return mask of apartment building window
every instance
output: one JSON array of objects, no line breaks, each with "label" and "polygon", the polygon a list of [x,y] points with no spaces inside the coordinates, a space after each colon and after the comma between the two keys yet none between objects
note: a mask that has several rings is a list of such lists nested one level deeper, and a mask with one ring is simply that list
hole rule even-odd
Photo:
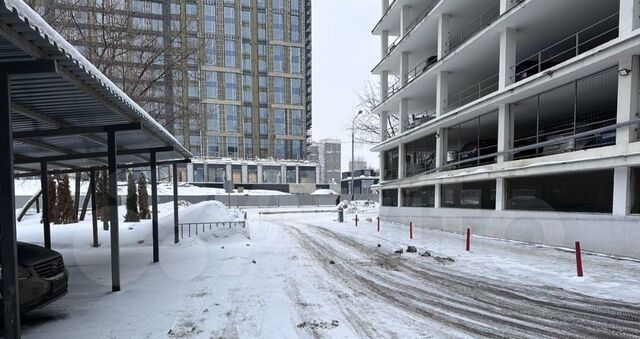
[{"label": "apartment building window", "polygon": [[238,138],[236,137],[231,137],[229,136],[225,139],[227,139],[227,156],[232,157],[238,157]]},{"label": "apartment building window", "polygon": [[231,40],[225,40],[224,43],[224,66],[230,68],[235,68],[236,66],[236,45],[235,41]]},{"label": "apartment building window", "polygon": [[234,36],[235,34],[235,8],[226,6],[224,8],[224,32],[225,36]]},{"label": "apartment building window", "polygon": [[226,72],[227,73],[224,73],[225,84],[224,82],[225,90],[225,99],[228,100],[237,100],[238,98],[237,82],[237,78],[235,73]]},{"label": "apartment building window", "polygon": [[291,143],[291,159],[295,159],[298,160],[302,158],[301,156],[302,152],[302,142],[299,140],[292,140]]},{"label": "apartment building window", "polygon": [[237,106],[233,105],[224,105],[226,122],[226,131],[229,132],[237,132],[237,118],[238,120],[237,111]]},{"label": "apartment building window", "polygon": [[496,191],[495,189],[496,183],[495,179],[490,181],[470,182],[466,183],[450,184],[442,185],[441,192],[442,207],[455,208],[482,209],[495,209],[495,201]]},{"label": "apartment building window", "polygon": [[291,42],[300,42],[300,27],[299,16],[297,15],[290,15],[290,36]]},{"label": "apartment building window", "polygon": [[246,102],[251,103],[252,101],[252,79],[251,75],[244,75],[242,76],[243,86],[243,101]]},{"label": "apartment building window", "polygon": [[276,139],[275,142],[275,155],[276,159],[284,159],[286,155],[285,148],[285,140],[281,139]]},{"label": "apartment building window", "polygon": [[405,155],[406,153],[405,166],[406,176],[409,177],[430,171],[435,169],[436,151],[436,140],[435,133],[431,135],[414,141],[405,145]]},{"label": "apartment building window", "polygon": [[301,105],[302,103],[302,81],[299,79],[291,79],[291,104],[294,105]]},{"label": "apartment building window", "polygon": [[261,121],[259,125],[259,131],[260,135],[268,135],[268,126],[266,121]]},{"label": "apartment building window", "polygon": [[244,119],[243,130],[245,134],[246,135],[250,135],[252,132],[252,108],[250,107],[243,107]]},{"label": "apartment building window", "polygon": [[284,47],[279,45],[273,45],[272,48],[272,54],[271,58],[272,62],[272,70],[275,72],[284,72]]},{"label": "apartment building window", "polygon": [[257,48],[258,56],[258,71],[263,73],[267,72],[267,64],[266,49],[266,45],[264,44],[258,44]]},{"label": "apartment building window", "polygon": [[570,212],[611,213],[613,204],[613,170],[603,170],[605,171],[582,172],[567,174],[546,175],[506,179],[507,194],[506,209],[519,210],[553,211]]},{"label": "apartment building window", "polygon": [[254,157],[253,152],[253,140],[250,138],[245,138],[244,141],[244,156],[246,159],[250,159]]},{"label": "apartment building window", "polygon": [[243,39],[251,39],[251,13],[249,9],[243,9],[241,13],[241,20],[242,30],[241,34]]},{"label": "apartment building window", "polygon": [[271,3],[272,9],[277,10],[284,10],[284,1],[282,0],[272,0]]},{"label": "apartment building window", "polygon": [[[574,134],[583,133],[614,125],[617,118],[617,111],[618,73],[617,68],[612,68],[551,90],[510,105],[510,111],[514,120],[514,140],[513,144],[515,148],[531,146],[527,149],[513,153],[513,159],[529,158],[605,146],[616,144],[616,129],[590,134],[577,138],[572,138]],[[535,147],[536,144],[545,142],[541,147]]]},{"label": "apartment building window", "polygon": [[211,66],[215,66],[217,61],[216,54],[216,40],[214,39],[207,38],[206,40],[205,38],[204,48],[204,52],[205,64]]},{"label": "apartment building window", "polygon": [[212,4],[205,4],[204,7],[204,32],[207,33],[214,34],[216,31],[216,6]]},{"label": "apartment building window", "polygon": [[219,131],[220,121],[220,106],[217,104],[205,104],[205,107],[207,119],[207,131],[211,131],[215,132]]},{"label": "apartment building window", "polygon": [[261,76],[258,78],[259,86],[259,104],[265,104],[265,106],[268,102],[268,96],[267,81],[267,77]]},{"label": "apartment building window", "polygon": [[171,3],[170,9],[170,13],[173,15],[179,15],[181,12],[181,7],[180,3]]},{"label": "apartment building window", "polygon": [[274,114],[274,131],[276,135],[285,135],[285,110],[283,109],[275,109],[273,110]]},{"label": "apartment building window", "polygon": [[399,166],[398,160],[399,156],[398,153],[398,149],[393,149],[383,153],[384,155],[384,171],[382,176],[384,180],[392,180],[398,178],[398,164]]},{"label": "apartment building window", "polygon": [[241,3],[242,6],[245,7],[250,7],[251,5],[251,0],[242,0]]},{"label": "apartment building window", "polygon": [[[208,156],[211,157],[217,157],[221,156],[220,152],[219,143],[219,137],[217,136],[209,136],[207,139],[208,145],[207,143]],[[211,177],[210,175],[210,179],[211,181]]]},{"label": "apartment building window", "polygon": [[447,151],[446,155],[447,169],[457,169],[495,163],[496,157],[491,155],[497,153],[498,119],[498,112],[496,111],[461,123],[453,126],[446,130],[447,140]]},{"label": "apartment building window", "polygon": [[389,207],[397,207],[398,205],[398,193],[397,189],[389,189],[385,190],[382,190],[382,206]]},{"label": "apartment building window", "polygon": [[290,10],[293,11],[299,11],[300,6],[299,5],[299,0],[290,0]]},{"label": "apartment building window", "polygon": [[262,40],[262,41],[266,40],[266,13],[264,12],[259,12],[261,11],[257,12],[257,28],[258,40]]},{"label": "apartment building window", "polygon": [[274,100],[274,104],[284,104],[285,102],[285,85],[284,78],[282,77],[273,77],[273,84]]},{"label": "apartment building window", "polygon": [[261,9],[265,9],[266,5],[266,0],[258,0],[256,1],[257,3],[257,7]]},{"label": "apartment building window", "polygon": [[290,130],[290,134],[294,136],[303,136],[302,121],[302,111],[300,110],[292,110],[290,111],[291,119],[291,123],[292,125]]},{"label": "apartment building window", "polygon": [[407,207],[435,207],[435,186],[424,186],[422,187],[408,188],[402,189],[402,206]]},{"label": "apartment building window", "polygon": [[290,52],[290,71],[291,73],[300,74],[301,72],[301,49],[296,47],[291,47],[289,48]]},{"label": "apartment building window", "polygon": [[189,15],[196,15],[197,13],[197,5],[193,3],[187,3],[186,6],[186,13]]},{"label": "apartment building window", "polygon": [[251,44],[247,42],[243,42],[242,45],[242,65],[243,71],[251,71],[252,67],[251,62]]},{"label": "apartment building window", "polygon": [[189,137],[190,151],[193,155],[198,155],[199,157],[201,150],[201,145],[200,136],[198,135],[190,135]]},{"label": "apartment building window", "polygon": [[267,158],[268,156],[268,139],[266,138],[260,138],[259,143],[259,148],[260,146],[259,153],[259,157],[262,158]]},{"label": "apartment building window", "polygon": [[283,14],[274,13],[273,15],[272,22],[272,38],[275,40],[279,41],[283,41],[284,39],[284,23]]},{"label": "apartment building window", "polygon": [[210,71],[206,71],[206,77],[205,81],[206,91],[206,97],[209,99],[217,99],[218,97],[218,73],[216,72]]}]

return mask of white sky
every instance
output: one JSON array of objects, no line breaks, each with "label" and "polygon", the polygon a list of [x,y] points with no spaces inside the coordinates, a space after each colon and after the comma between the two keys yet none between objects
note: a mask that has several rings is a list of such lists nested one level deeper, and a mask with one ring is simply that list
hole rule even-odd
[{"label": "white sky", "polygon": [[[372,35],[371,31],[380,17],[380,0],[312,0],[312,28],[313,108],[313,139],[333,138],[342,140],[342,171],[346,171],[351,157],[351,135],[347,127],[351,123],[350,118],[359,102],[358,95],[363,89],[366,81],[372,78],[371,70],[379,61],[379,39]],[[361,157],[368,161],[370,167],[379,168],[378,154],[369,151],[372,145],[356,145],[355,150],[356,158]]]}]

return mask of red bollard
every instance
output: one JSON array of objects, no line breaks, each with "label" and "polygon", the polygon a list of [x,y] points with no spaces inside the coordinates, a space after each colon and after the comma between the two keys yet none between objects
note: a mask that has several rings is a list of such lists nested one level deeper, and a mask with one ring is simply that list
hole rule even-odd
[{"label": "red bollard", "polygon": [[412,222],[410,222],[409,227],[409,233],[410,239],[413,239],[413,231]]},{"label": "red bollard", "polygon": [[581,255],[580,242],[576,240],[575,245],[576,258],[577,272],[577,276],[582,278],[583,274],[582,264]]},{"label": "red bollard", "polygon": [[380,218],[378,215],[377,220],[377,232],[380,232]]},{"label": "red bollard", "polygon": [[466,251],[470,251],[470,228],[467,228],[466,237]]},{"label": "red bollard", "polygon": [[358,226],[358,217],[356,213],[355,218],[355,226]]}]

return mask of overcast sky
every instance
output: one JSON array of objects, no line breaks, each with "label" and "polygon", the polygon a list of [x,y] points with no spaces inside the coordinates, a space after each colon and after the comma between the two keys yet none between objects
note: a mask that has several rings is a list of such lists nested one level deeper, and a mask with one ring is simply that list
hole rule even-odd
[{"label": "overcast sky", "polygon": [[[351,123],[350,117],[359,102],[358,95],[363,89],[366,81],[372,78],[371,70],[379,60],[379,40],[370,33],[380,16],[380,0],[312,0],[312,30],[313,106],[313,139],[333,138],[342,140],[342,171],[346,171],[351,157],[351,141],[350,130],[345,129]],[[362,155],[372,168],[379,168],[378,155],[369,151],[372,145],[355,145],[356,158]]]}]

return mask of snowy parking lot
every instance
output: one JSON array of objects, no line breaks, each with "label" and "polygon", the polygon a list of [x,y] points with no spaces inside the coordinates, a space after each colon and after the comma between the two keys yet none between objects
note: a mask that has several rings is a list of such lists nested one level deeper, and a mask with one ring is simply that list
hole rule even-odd
[{"label": "snowy parking lot", "polygon": [[[121,223],[122,292],[110,293],[108,231],[101,231],[99,248],[91,247],[91,221],[72,225],[57,225],[52,228],[53,247],[62,253],[70,273],[69,294],[53,304],[22,316],[25,337],[44,338],[126,338],[341,337],[579,337],[640,336],[640,262],[583,254],[585,277],[575,277],[574,253],[564,250],[473,236],[470,253],[464,250],[464,236],[419,228],[414,229],[413,240],[409,240],[408,226],[382,222],[380,233],[376,228],[377,208],[363,205],[347,210],[344,223],[338,223],[332,208],[272,209],[268,212],[303,212],[263,214],[267,210],[248,210],[248,229],[219,228],[182,239],[180,244],[173,245],[171,205],[160,205],[160,264],[151,264],[151,222]],[[181,218],[184,222],[229,221],[243,218],[242,211],[228,210],[218,203],[208,202],[181,208]],[[38,215],[29,215],[18,227],[19,240],[40,243],[42,236]],[[416,246],[417,253],[406,253],[407,246]],[[358,213],[359,225],[354,227],[354,212]]]}]

